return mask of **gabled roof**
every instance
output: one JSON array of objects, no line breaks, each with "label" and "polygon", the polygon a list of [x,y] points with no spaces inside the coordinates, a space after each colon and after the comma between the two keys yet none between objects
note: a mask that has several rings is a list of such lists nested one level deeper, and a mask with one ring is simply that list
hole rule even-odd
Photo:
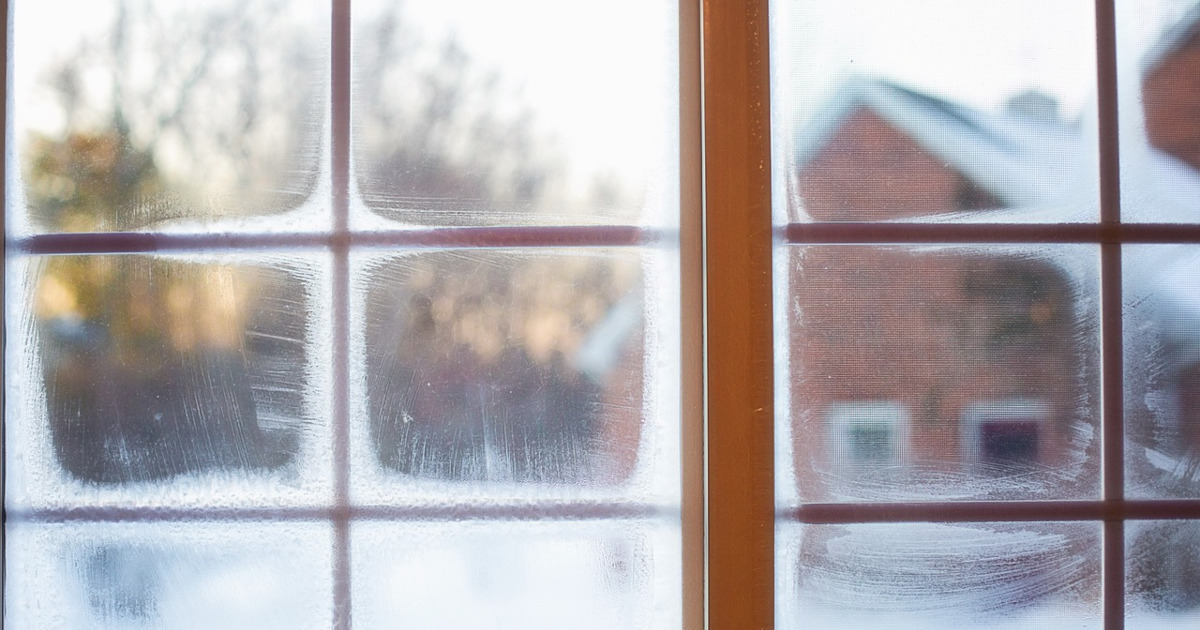
[{"label": "gabled roof", "polygon": [[1172,26],[1164,31],[1159,39],[1147,52],[1142,61],[1143,75],[1151,72],[1164,60],[1184,46],[1195,37],[1200,36],[1200,2],[1197,2]]},{"label": "gabled roof", "polygon": [[[1008,204],[1005,208],[933,215],[921,219],[934,222],[1029,223],[1077,220],[1063,208],[1091,204],[1094,217],[1096,190],[1096,139],[1079,126],[1053,120],[1039,120],[1012,113],[986,113],[878,79],[854,78],[843,84],[812,123],[796,136],[796,160],[800,170],[822,150],[847,117],[865,108],[910,137],[925,150]],[[1147,306],[1171,349],[1171,360],[1183,365],[1200,361],[1200,256],[1190,244],[1141,249],[1126,265],[1127,298]],[[1149,144],[1143,137],[1141,146],[1123,145],[1123,167],[1129,178],[1122,195],[1128,214],[1136,220],[1194,223],[1200,219],[1200,171]],[[1067,275],[1074,287],[1089,287],[1084,293],[1095,293],[1095,269],[1072,252],[1050,248],[1045,254]],[[1200,29],[1200,3],[1190,13],[1170,41],[1182,42]],[[1138,207],[1152,208],[1152,219],[1135,215]]]},{"label": "gabled roof", "polygon": [[797,164],[800,170],[815,157],[848,117],[861,110],[868,110],[910,137],[928,152],[1011,207],[1038,204],[1077,193],[1079,185],[1095,184],[1094,169],[1086,169],[1080,156],[1089,153],[1076,126],[1059,120],[1006,113],[983,112],[880,79],[855,77],[844,83],[815,118],[795,138]]}]

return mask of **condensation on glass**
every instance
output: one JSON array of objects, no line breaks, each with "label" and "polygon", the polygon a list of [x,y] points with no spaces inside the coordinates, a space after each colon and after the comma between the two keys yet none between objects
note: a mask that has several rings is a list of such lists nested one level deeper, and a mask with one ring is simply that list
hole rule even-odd
[{"label": "condensation on glass", "polygon": [[772,3],[772,119],[775,139],[775,212],[777,221],[871,221],[1054,222],[1095,220],[1098,215],[1097,163],[1093,85],[1095,55],[1093,3],[1087,0],[1046,3],[966,3],[938,0],[890,5],[864,1],[782,0]]},{"label": "condensation on glass", "polygon": [[227,504],[270,497],[273,503],[297,499],[328,484],[328,395],[314,355],[327,352],[327,341],[315,339],[311,328],[323,318],[313,311],[313,303],[328,297],[324,265],[315,256],[79,256],[20,257],[8,265],[10,341],[7,377],[8,504],[14,506],[105,504]]},{"label": "condensation on glass", "polygon": [[[668,627],[680,625],[679,176],[679,5],[670,2],[564,3],[354,2],[350,40],[331,37],[332,2],[317,0],[33,2],[14,2],[5,312],[5,623],[20,627],[327,628],[337,613],[366,626],[437,617],[482,624],[490,602],[507,627],[555,626]],[[338,168],[350,168],[348,240],[331,239]],[[352,122],[334,129],[331,98],[345,79],[351,87]],[[433,226],[455,243],[444,248],[411,245]],[[333,77],[333,53],[350,53],[352,77]],[[336,164],[329,153],[337,138],[349,141],[350,165]],[[533,247],[494,248],[496,234]],[[430,503],[454,522],[426,521]],[[118,253],[150,244],[170,252]],[[458,594],[460,607],[427,608]],[[630,235],[625,246],[609,243],[613,233]]]},{"label": "condensation on glass", "polygon": [[353,93],[355,183],[358,191],[354,220],[364,228],[396,226],[635,224],[662,226],[675,224],[678,132],[677,5],[667,2],[562,3],[534,0],[500,3],[472,0],[390,2],[372,0],[355,3]]},{"label": "condensation on glass", "polygon": [[1148,521],[1132,523],[1126,526],[1126,599],[1129,612],[1125,626],[1131,630],[1171,630],[1195,627],[1200,621],[1200,522],[1192,520],[1178,521]]},{"label": "condensation on glass", "polygon": [[1132,496],[1162,498],[1200,498],[1200,315],[1200,245],[1130,245],[1123,249],[1123,278],[1125,307],[1124,330],[1127,493]]},{"label": "condensation on glass", "polygon": [[786,302],[781,317],[787,328],[777,351],[782,386],[780,416],[787,419],[777,435],[785,464],[778,465],[777,494],[784,501],[911,501],[915,500],[1089,498],[1098,494],[1099,333],[1096,281],[1098,252],[1093,246],[910,247],[814,245],[790,247],[781,252],[777,277],[786,281]]},{"label": "condensation on glass", "polygon": [[[327,14],[317,0],[276,1],[212,2],[201,6],[128,0],[106,0],[84,3],[57,1],[14,3],[13,58],[11,103],[13,154],[18,164],[8,221],[10,233],[199,229],[223,218],[240,218],[226,228],[318,230],[329,220],[308,203],[327,175],[320,158],[325,143],[329,52]],[[270,215],[271,221],[254,222],[250,217]]]},{"label": "condensation on glass", "polygon": [[464,482],[498,482],[608,485],[624,483],[633,472],[646,429],[643,399],[646,344],[643,331],[644,293],[640,263],[635,253],[582,251],[570,253],[462,250],[360,260],[360,283],[365,289],[364,356],[369,441],[377,464],[386,472],[414,478]]},{"label": "condensation on glass", "polygon": [[904,524],[782,525],[777,528],[777,626],[818,630],[919,628],[934,630],[974,629],[1013,630],[1058,627],[1101,629],[1100,528],[1099,523],[908,523]]},{"label": "condensation on glass", "polygon": [[332,577],[331,528],[324,523],[200,522],[192,523],[74,523],[9,525],[6,537],[6,626],[34,629],[69,628],[87,629],[145,628],[258,630],[264,628],[327,629],[332,615]]},{"label": "condensation on glass", "polygon": [[[789,224],[870,222],[872,240],[896,225],[894,246],[802,243],[858,228],[790,230],[775,251],[776,419],[776,499],[783,515],[777,523],[776,609],[781,626],[828,627],[1019,628],[1102,627],[1100,523],[801,524],[807,503],[841,502],[833,520],[861,518],[854,503],[1056,500],[1098,500],[1101,496],[1102,369],[1101,354],[1101,246],[1089,244],[953,245],[903,245],[913,222],[953,223],[969,244],[973,223],[1095,223],[1099,217],[1096,9],[1091,1],[968,3],[933,0],[885,7],[879,3],[781,0],[772,3],[773,221],[779,229]],[[1163,268],[1185,266],[1180,247],[1152,258],[1125,248],[1127,460],[1131,491],[1160,497],[1171,467],[1186,468],[1188,446],[1178,438],[1181,369],[1164,342],[1180,322],[1163,326]],[[1144,0],[1142,18],[1118,18],[1122,47],[1122,117],[1123,218],[1200,216],[1186,180],[1155,184],[1175,195],[1165,202],[1132,172],[1145,152],[1131,145],[1143,125],[1126,125],[1148,66],[1131,69],[1127,31],[1152,21],[1160,31],[1177,3]],[[1175,96],[1195,92],[1191,75],[1165,91]],[[1030,235],[1035,243],[1061,234]],[[1182,294],[1195,293],[1193,276]]]},{"label": "condensation on glass", "polygon": [[677,497],[677,460],[666,446],[679,440],[670,363],[675,308],[661,293],[672,254],[655,248],[628,250],[550,248],[543,250],[458,250],[400,253],[366,252],[354,258],[354,288],[355,364],[363,369],[353,377],[362,394],[354,405],[355,494],[364,500],[386,503],[416,498],[439,501],[457,493],[536,497],[583,497],[597,491],[626,498]]},{"label": "condensation on glass", "polygon": [[1200,114],[1196,105],[1200,100],[1200,5],[1188,0],[1118,0],[1116,4],[1118,36],[1118,75],[1121,148],[1122,219],[1126,221],[1184,223],[1200,222],[1197,201],[1200,197]]},{"label": "condensation on glass", "polygon": [[558,629],[563,627],[603,630],[615,628],[648,629],[680,627],[679,610],[660,603],[675,600],[676,576],[681,570],[677,535],[669,525],[643,522],[549,523],[417,523],[406,525],[366,523],[354,527],[354,571],[373,578],[355,583],[355,621],[365,627]]}]

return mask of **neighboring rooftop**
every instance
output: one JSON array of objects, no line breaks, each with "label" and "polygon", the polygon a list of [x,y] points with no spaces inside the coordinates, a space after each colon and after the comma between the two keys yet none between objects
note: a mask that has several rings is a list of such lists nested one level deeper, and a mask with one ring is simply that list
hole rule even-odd
[{"label": "neighboring rooftop", "polygon": [[1078,125],[1061,120],[1056,113],[1056,106],[1051,98],[1034,91],[1017,96],[1006,111],[998,113],[984,112],[881,79],[854,77],[845,82],[816,117],[796,137],[796,164],[801,169],[818,154],[846,118],[863,109],[869,110],[912,139],[930,154],[938,158],[1000,200],[1005,207],[1039,204],[1074,193],[1077,198],[1080,186],[1095,186],[1095,169],[1086,169],[1087,157],[1095,154],[1085,144]]}]

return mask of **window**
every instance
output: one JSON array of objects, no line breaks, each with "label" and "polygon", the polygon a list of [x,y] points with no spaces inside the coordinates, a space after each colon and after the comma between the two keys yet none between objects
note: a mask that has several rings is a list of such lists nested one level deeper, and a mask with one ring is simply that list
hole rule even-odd
[{"label": "window", "polygon": [[[816,82],[801,67],[853,29],[817,1],[564,5],[530,0],[528,6],[355,0],[259,0],[199,7],[118,0],[88,8],[6,2],[13,9],[6,190],[5,573],[6,622],[68,626],[180,624],[367,628],[387,622],[456,627],[889,627],[898,618],[991,626],[1047,623],[1068,614],[1093,628],[1195,622],[1199,518],[1196,430],[1198,243],[1192,126],[1170,124],[1171,112],[1192,111],[1197,8],[1162,2],[1165,30],[1143,59],[1119,24],[1142,24],[1153,6],[1132,0],[1033,12],[1065,23],[1045,50],[1079,58],[1098,80],[1094,118],[1069,119],[1069,105],[1018,89],[995,119],[1024,116],[1027,123],[1000,133],[975,105],[890,76],[862,76],[831,85],[824,99],[791,91]],[[976,25],[938,16],[952,5],[933,3],[860,10],[883,42],[889,29],[934,36],[943,22],[969,38],[973,28],[1001,30],[982,2]],[[101,29],[73,50],[39,42],[41,32]],[[968,59],[938,46],[917,47],[932,59]],[[511,77],[489,70],[541,67],[542,75]],[[881,189],[847,194],[849,181],[875,180]]]},{"label": "window", "polygon": [[1042,401],[1009,400],[972,404],[963,415],[964,432],[963,449],[968,461],[979,467],[1030,467],[1049,457],[1044,427],[1050,414],[1047,405]]},{"label": "window", "polygon": [[[1197,209],[1191,189],[1197,180],[1182,143],[1168,136],[1188,136],[1178,105],[1200,97],[1181,69],[1195,62],[1196,3],[1060,2],[1051,7],[926,2],[891,5],[797,1],[771,4],[772,181],[775,217],[775,529],[758,533],[775,540],[774,620],[780,627],[1033,627],[1065,620],[1095,628],[1155,627],[1194,623],[1197,615],[1186,580],[1196,563],[1185,542],[1196,530],[1196,490],[1191,442],[1183,434],[1190,358],[1173,358],[1198,337],[1182,295],[1196,295],[1194,262]],[[835,401],[889,399],[909,410],[909,466],[888,476],[823,467],[812,440]],[[749,426],[741,439],[770,440]]]},{"label": "window", "polygon": [[836,403],[829,406],[827,414],[828,436],[824,451],[829,454],[832,465],[863,469],[897,466],[905,460],[907,448],[907,413],[901,405],[886,401]]},{"label": "window", "polygon": [[[23,627],[382,627],[673,627],[703,609],[684,605],[684,548],[691,576],[701,541],[692,515],[685,534],[681,512],[698,499],[700,449],[680,442],[699,438],[698,389],[698,349],[681,350],[681,319],[695,328],[697,308],[681,318],[680,139],[680,93],[679,9],[668,1],[565,7],[537,0],[525,3],[260,0],[199,5],[116,0],[91,4],[14,2],[7,248],[6,493],[6,623]],[[617,29],[636,56],[599,53]],[[686,430],[680,389],[692,390]],[[556,28],[528,28],[535,11]]]}]

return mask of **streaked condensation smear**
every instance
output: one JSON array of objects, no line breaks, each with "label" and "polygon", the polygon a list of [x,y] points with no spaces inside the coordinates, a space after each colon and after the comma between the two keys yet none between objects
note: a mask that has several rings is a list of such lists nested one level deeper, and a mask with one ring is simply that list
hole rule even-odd
[{"label": "streaked condensation smear", "polygon": [[1131,523],[1126,525],[1126,597],[1128,613],[1125,624],[1131,630],[1171,630],[1197,627],[1200,622],[1200,522],[1192,520],[1176,521],[1148,521]]},{"label": "streaked condensation smear", "polygon": [[[7,374],[12,414],[7,424],[10,499],[35,503],[80,493],[104,492],[196,475],[268,475],[298,478],[298,457],[314,433],[322,435],[313,397],[311,319],[316,267],[308,257],[266,259],[165,257],[115,255],[31,257],[16,278],[16,294],[30,306],[9,322],[22,357]],[[126,498],[136,504],[151,498],[133,494]]]},{"label": "streaked condensation smear", "polygon": [[665,628],[681,626],[679,198],[680,4],[666,0],[613,0],[607,3],[325,0],[99,0],[92,3],[13,1],[8,179],[4,378],[5,628],[327,628],[352,618],[355,627],[421,626]]},{"label": "streaked condensation smear", "polygon": [[1200,245],[1131,245],[1123,248],[1124,352],[1127,492],[1132,496],[1162,498],[1200,498]]},{"label": "streaked condensation smear", "polygon": [[6,606],[6,626],[32,629],[129,630],[149,628],[255,630],[265,628],[327,629],[332,612],[331,527],[321,523],[202,522],[196,523],[21,524],[7,528],[5,597],[16,604]]},{"label": "streaked condensation smear", "polygon": [[677,193],[678,47],[677,4],[669,2],[562,3],[545,0],[520,0],[501,4],[476,0],[364,0],[354,4],[353,114],[355,181],[361,202],[354,207],[362,226],[421,225],[440,226],[483,225],[674,224]]},{"label": "streaked condensation smear", "polygon": [[1200,100],[1200,5],[1193,0],[1119,0],[1116,4],[1118,37],[1117,41],[1120,101],[1122,217],[1125,221],[1188,223],[1200,222],[1200,111],[1196,108]]},{"label": "streaked condensation smear", "polygon": [[1094,246],[895,247],[815,245],[789,247],[785,254],[787,283],[787,342],[778,348],[788,406],[778,411],[789,420],[777,436],[792,467],[778,478],[780,496],[806,501],[911,501],[968,499],[1094,498],[1098,491],[1099,333],[1095,282],[1098,252]]},{"label": "streaked condensation smear", "polygon": [[[325,118],[329,55],[327,10],[319,0],[184,3],[108,0],[80,2],[15,2],[14,57],[11,110],[14,155],[19,165],[8,226],[10,233],[124,231],[146,228],[197,229],[222,219],[272,215],[269,229],[315,229],[329,221],[316,207],[299,210],[318,187]],[[251,228],[250,222],[224,227]]]},{"label": "streaked condensation smear", "polygon": [[634,252],[588,250],[539,252],[463,250],[365,259],[362,280],[366,288],[365,355],[370,442],[377,464],[390,473],[421,479],[470,482],[518,482],[617,485],[629,479],[646,433],[643,398],[646,345],[643,330],[644,299],[641,260]]},{"label": "streaked condensation smear", "polygon": [[921,628],[931,630],[1039,630],[1062,627],[1099,630],[1102,626],[1100,541],[1102,529],[1098,523],[897,523],[841,525],[781,525],[777,530],[777,626],[817,630]]},{"label": "streaked condensation smear", "polygon": [[357,627],[454,628],[487,628],[519,630],[555,630],[561,628],[606,630],[614,628],[651,629],[680,627],[676,574],[681,570],[676,521],[620,521],[478,522],[393,524],[367,522],[354,527],[354,572],[370,578],[354,583],[355,621]]}]

